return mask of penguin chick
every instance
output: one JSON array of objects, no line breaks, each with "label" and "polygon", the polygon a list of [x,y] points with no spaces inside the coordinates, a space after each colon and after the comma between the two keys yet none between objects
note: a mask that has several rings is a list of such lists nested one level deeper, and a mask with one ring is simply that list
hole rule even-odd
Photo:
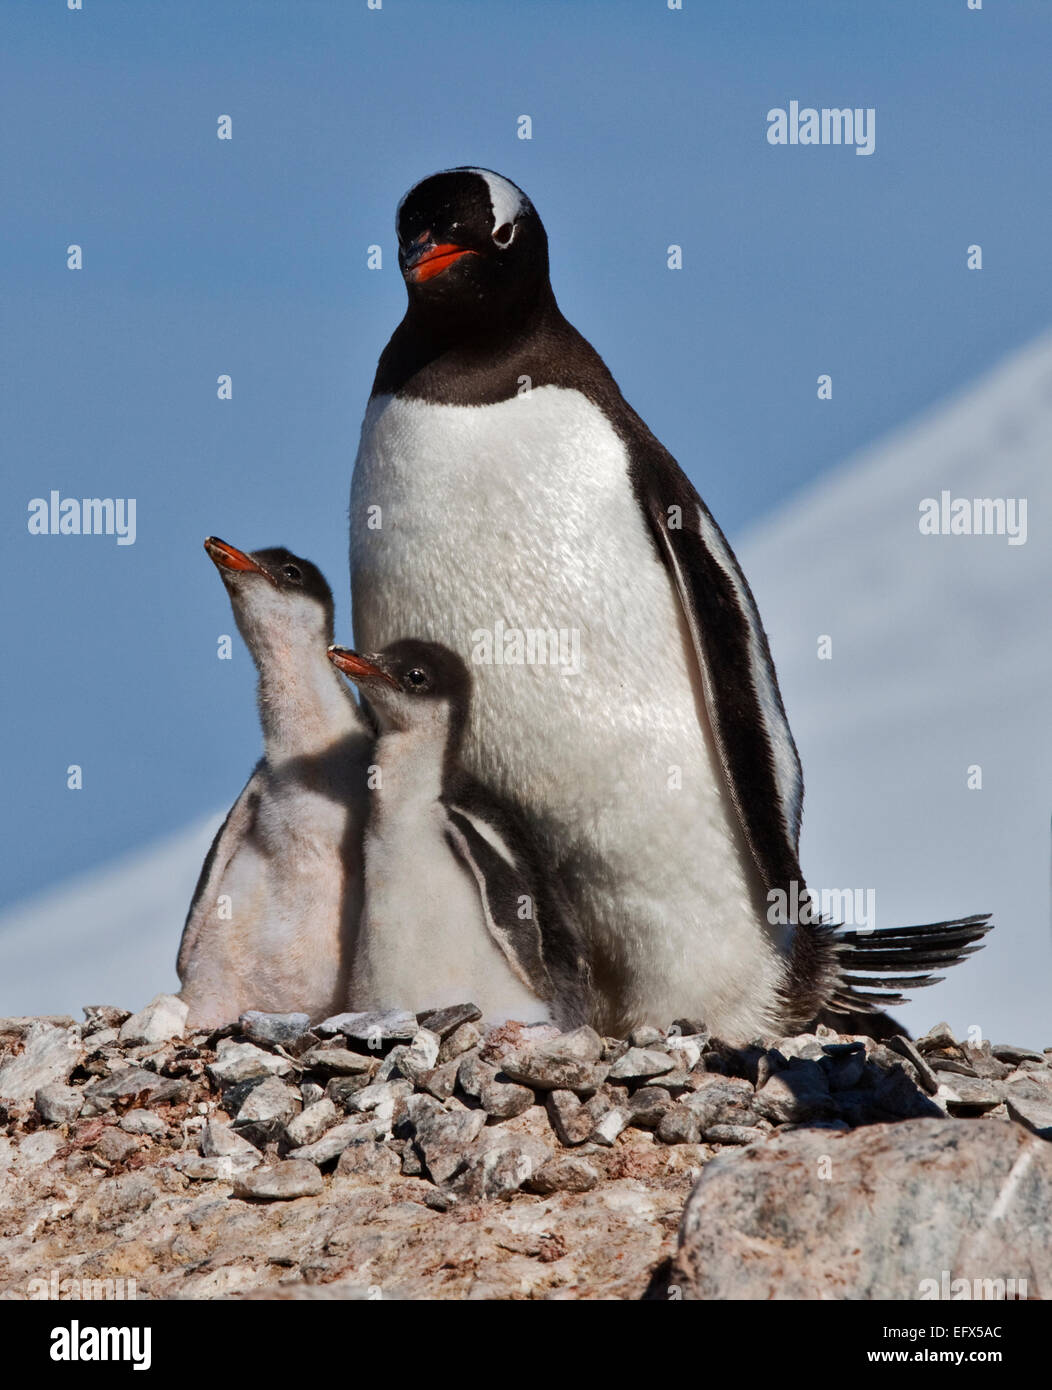
[{"label": "penguin chick", "polygon": [[401,1007],[417,1011],[473,1000],[487,1021],[553,1022],[566,1029],[592,1019],[591,978],[581,936],[554,872],[546,869],[524,816],[466,773],[458,760],[471,698],[471,675],[459,655],[436,643],[402,639],[369,657],[336,645],[329,648],[331,662],[358,685],[379,728],[369,815],[364,838],[365,898],[351,977],[351,1003],[357,1009]]},{"label": "penguin chick", "polygon": [[182,998],[189,1004],[188,1028],[222,1027],[248,1009],[269,1012],[303,1011],[315,1019],[331,1014],[345,999],[355,931],[361,906],[361,834],[366,812],[365,778],[372,738],[364,718],[325,656],[333,634],[333,599],[327,581],[313,564],[280,547],[245,553],[211,536],[204,545],[224,581],[238,627],[256,663],[264,754],[213,842],[201,872],[185,924],[178,959]]}]

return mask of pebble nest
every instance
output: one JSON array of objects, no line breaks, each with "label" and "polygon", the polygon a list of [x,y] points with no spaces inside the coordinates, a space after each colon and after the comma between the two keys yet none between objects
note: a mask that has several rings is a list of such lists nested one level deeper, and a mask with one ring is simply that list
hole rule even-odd
[{"label": "pebble nest", "polygon": [[792,1127],[850,1128],[928,1116],[1011,1119],[1052,1140],[1052,1051],[958,1041],[944,1023],[915,1041],[899,1036],[885,1043],[820,1028],[814,1033],[732,1047],[711,1036],[701,1021],[679,1019],[666,1030],[642,1026],[625,1039],[604,1038],[586,1026],[564,1034],[548,1025],[481,1028],[479,1009],[469,1004],[416,1015],[400,1011],[340,1014],[312,1026],[307,1015],[250,1013],[219,1031],[182,1035],[186,1007],[174,996],[160,996],[137,1015],[112,1006],[88,1006],[83,1023],[66,1018],[0,1020],[0,1134],[46,1148],[70,1175],[128,1173],[146,1164],[169,1164],[191,1182],[227,1184],[231,1201],[273,1202],[320,1194],[334,1173],[419,1179],[426,1204],[441,1212],[461,1202],[534,1194],[585,1193],[605,1178],[624,1176],[622,1158],[639,1130],[670,1152],[685,1145],[700,1165],[722,1148],[747,1145]]}]

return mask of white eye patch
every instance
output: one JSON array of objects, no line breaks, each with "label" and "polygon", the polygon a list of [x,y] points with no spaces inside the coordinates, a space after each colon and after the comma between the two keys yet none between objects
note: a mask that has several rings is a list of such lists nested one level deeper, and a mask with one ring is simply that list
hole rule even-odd
[{"label": "white eye patch", "polygon": [[500,245],[508,245],[513,238],[514,232],[502,239],[496,238],[496,233],[506,225],[514,226],[518,217],[526,207],[526,200],[520,190],[508,180],[491,171],[479,168],[471,168],[464,171],[476,174],[484,180],[488,188],[493,216],[491,233]]}]

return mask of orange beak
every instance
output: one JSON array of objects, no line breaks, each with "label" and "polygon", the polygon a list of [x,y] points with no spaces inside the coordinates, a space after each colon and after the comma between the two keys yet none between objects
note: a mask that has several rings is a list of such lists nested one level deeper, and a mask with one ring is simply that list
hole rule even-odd
[{"label": "orange beak", "polygon": [[221,569],[242,572],[254,572],[266,575],[266,571],[249,555],[215,537],[208,537],[203,544],[212,561]]},{"label": "orange beak", "polygon": [[464,256],[478,254],[471,250],[452,243],[443,243],[428,246],[420,253],[406,260],[407,275],[416,283],[423,283],[438,275]]},{"label": "orange beak", "polygon": [[381,681],[399,689],[397,681],[378,665],[374,662],[350,649],[337,645],[332,645],[327,650],[327,654],[332,664],[356,683],[370,684]]}]

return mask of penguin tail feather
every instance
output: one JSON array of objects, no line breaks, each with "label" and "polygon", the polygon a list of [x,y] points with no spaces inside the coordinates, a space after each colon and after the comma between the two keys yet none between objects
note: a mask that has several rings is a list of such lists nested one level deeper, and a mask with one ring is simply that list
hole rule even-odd
[{"label": "penguin tail feather", "polygon": [[930,972],[951,967],[982,948],[984,936],[992,929],[991,914],[981,914],[939,923],[864,932],[833,929],[827,939],[836,966],[831,990],[823,1008],[833,1013],[875,1012],[909,1002],[901,990],[931,986],[945,977]]}]

